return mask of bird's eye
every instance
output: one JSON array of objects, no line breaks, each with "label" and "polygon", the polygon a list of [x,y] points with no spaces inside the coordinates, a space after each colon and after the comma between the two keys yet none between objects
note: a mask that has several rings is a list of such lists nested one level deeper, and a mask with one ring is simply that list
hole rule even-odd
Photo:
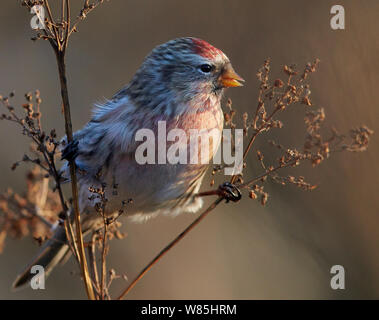
[{"label": "bird's eye", "polygon": [[207,73],[211,72],[212,71],[214,67],[212,65],[208,64],[204,64],[199,67],[199,68],[202,72]]}]

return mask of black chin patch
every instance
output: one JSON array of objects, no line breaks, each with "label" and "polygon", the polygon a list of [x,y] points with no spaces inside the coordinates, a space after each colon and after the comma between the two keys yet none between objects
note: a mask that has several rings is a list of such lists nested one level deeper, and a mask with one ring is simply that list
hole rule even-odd
[{"label": "black chin patch", "polygon": [[218,94],[222,92],[223,86],[217,81],[218,82],[214,83],[213,90],[214,93]]}]

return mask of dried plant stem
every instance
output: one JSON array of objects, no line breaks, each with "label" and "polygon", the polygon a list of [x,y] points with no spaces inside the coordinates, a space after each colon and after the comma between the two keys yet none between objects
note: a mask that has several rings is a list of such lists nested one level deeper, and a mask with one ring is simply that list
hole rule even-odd
[{"label": "dried plant stem", "polygon": [[296,158],[295,159],[287,163],[288,164],[278,166],[273,169],[259,175],[252,179],[238,186],[242,189],[243,188],[247,188],[258,181],[274,173],[275,172],[284,168],[290,167],[295,165],[299,160],[300,159]]},{"label": "dried plant stem", "polygon": [[93,285],[96,292],[98,299],[100,296],[100,291],[99,287],[100,287],[98,275],[96,260],[96,233],[93,233],[92,236],[91,240],[88,245],[88,251],[89,261],[90,265],[91,277],[93,281]]},{"label": "dried plant stem", "polygon": [[[65,130],[68,142],[73,141],[73,133],[67,84],[65,60],[65,56],[69,33],[70,23],[70,0],[65,0],[67,20],[65,38],[62,45],[52,17],[48,2],[49,1],[45,1],[46,6],[50,20],[53,24],[53,29],[55,37],[55,41],[50,41],[56,55],[61,91],[63,110],[65,121]],[[76,172],[76,166],[74,161],[69,161],[71,181],[74,217],[76,232],[76,243],[78,251],[78,256],[81,268],[82,275],[86,290],[87,295],[90,300],[94,300],[95,298],[86,260],[82,230],[80,219],[80,214],[78,202],[78,192]]]},{"label": "dried plant stem", "polygon": [[174,246],[181,240],[193,229],[224,199],[220,196],[197,218],[182,232],[163,249],[159,253],[138,275],[128,287],[121,293],[117,299],[120,300],[124,298],[131,290],[136,285],[138,281],[142,279],[145,274]]},{"label": "dried plant stem", "polygon": [[[261,131],[262,130],[257,130],[253,135],[250,140],[248,145],[244,152],[243,156],[243,160],[244,162],[246,158],[255,141],[256,137],[258,136]],[[232,183],[234,183],[236,181],[237,177],[237,175],[233,175],[230,181]]]},{"label": "dried plant stem", "polygon": [[101,271],[100,292],[100,296],[101,300],[104,300],[105,295],[106,269],[106,262],[107,246],[107,242],[108,224],[104,211],[103,213],[103,221],[104,225],[103,230],[102,253],[101,262]]},{"label": "dried plant stem", "polygon": [[[76,166],[74,161],[70,161],[70,170],[74,216],[76,231],[76,238],[82,275],[86,289],[87,295],[90,300],[94,300],[95,298],[89,273],[84,248],[84,244],[82,231],[78,201],[78,192],[76,172]],[[67,137],[67,141],[70,142],[73,140],[73,135],[69,99],[68,94],[65,61],[65,51],[61,51],[54,47],[56,55],[58,67],[61,90],[63,109],[65,120],[65,129]]]}]

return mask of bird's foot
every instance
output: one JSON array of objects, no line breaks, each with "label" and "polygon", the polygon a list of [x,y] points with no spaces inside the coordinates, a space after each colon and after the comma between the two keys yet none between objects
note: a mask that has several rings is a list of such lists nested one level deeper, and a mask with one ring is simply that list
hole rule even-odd
[{"label": "bird's foot", "polygon": [[70,142],[69,142],[65,148],[63,149],[61,157],[61,160],[66,160],[70,162],[74,161],[77,156],[78,156],[79,150],[78,146],[79,142],[80,141],[74,140]]},{"label": "bird's foot", "polygon": [[238,202],[241,198],[242,196],[240,191],[237,186],[229,182],[224,182],[226,183],[221,184],[218,189],[219,195],[223,197],[226,201],[228,203],[229,201]]}]

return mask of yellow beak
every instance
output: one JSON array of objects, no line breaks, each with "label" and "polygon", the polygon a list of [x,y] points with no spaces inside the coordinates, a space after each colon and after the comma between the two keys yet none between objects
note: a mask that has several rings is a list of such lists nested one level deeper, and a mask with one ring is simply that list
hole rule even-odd
[{"label": "yellow beak", "polygon": [[243,85],[244,79],[242,78],[236,73],[231,65],[232,64],[227,64],[224,71],[223,72],[219,78],[219,80],[223,87],[234,87],[243,86]]}]

